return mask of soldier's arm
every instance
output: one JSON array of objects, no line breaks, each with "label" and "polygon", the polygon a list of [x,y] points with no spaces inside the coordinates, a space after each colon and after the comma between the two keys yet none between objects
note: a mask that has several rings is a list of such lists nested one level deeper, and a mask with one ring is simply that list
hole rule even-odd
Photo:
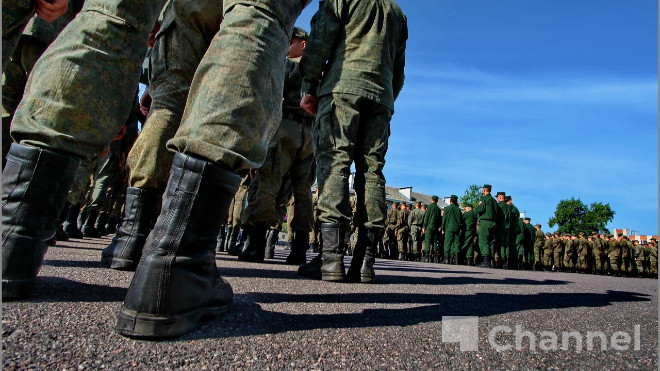
[{"label": "soldier's arm", "polygon": [[311,28],[310,36],[308,40],[300,63],[300,67],[304,77],[301,89],[301,93],[317,96],[317,88],[321,79],[324,66],[334,51],[335,40],[344,23],[341,21],[342,1],[338,0],[327,0],[321,9],[320,8]]},{"label": "soldier's arm", "polygon": [[397,56],[394,65],[393,83],[393,87],[394,99],[396,100],[403,86],[405,78],[404,72],[405,62],[405,56],[406,42],[408,37],[407,28],[407,24],[404,24],[403,27],[404,34],[402,36],[402,42],[397,51]]}]

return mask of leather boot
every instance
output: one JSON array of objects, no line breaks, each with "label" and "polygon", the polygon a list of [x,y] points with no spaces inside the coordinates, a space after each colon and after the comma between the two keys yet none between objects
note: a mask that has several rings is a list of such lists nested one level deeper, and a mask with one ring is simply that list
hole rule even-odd
[{"label": "leather boot", "polygon": [[320,229],[321,233],[321,245],[322,253],[320,254],[322,263],[319,265],[319,261],[318,256],[309,263],[301,266],[298,271],[298,274],[304,277],[312,279],[321,279],[325,281],[342,281],[345,277],[345,268],[343,260],[347,246],[347,242],[350,236],[350,229],[347,224],[329,223],[321,223]]},{"label": "leather boot", "polygon": [[107,215],[105,212],[101,212],[103,213],[100,213],[95,224],[95,227],[101,236],[104,236],[108,234],[107,230],[105,226],[107,222]]},{"label": "leather boot", "polygon": [[54,236],[59,222],[59,216],[80,163],[77,158],[36,147],[12,143],[6,158],[7,162],[3,171],[2,182],[2,286],[3,300],[23,299],[30,295],[47,249],[44,242]]},{"label": "leather boot", "polygon": [[227,217],[229,206],[240,183],[240,177],[209,162],[177,152],[174,157],[169,180],[163,199],[161,212],[154,228],[147,238],[145,249],[119,314],[116,329],[123,336],[146,338],[166,338],[179,336],[197,327],[203,317],[220,315],[228,311],[233,301],[233,292],[229,283],[219,276],[214,253],[219,226]]},{"label": "leather boot", "polygon": [[[270,229],[267,235],[266,254],[265,254],[267,259],[273,259],[274,257],[274,251],[276,246],[279,239],[279,230],[271,229]],[[298,264],[296,265],[304,264],[304,261],[303,263]],[[288,258],[287,261],[288,263]]]},{"label": "leather boot", "polygon": [[302,265],[306,264],[306,253],[309,247],[309,232],[298,231],[294,231],[293,242],[292,248],[290,253],[286,260],[286,263],[292,265]]},{"label": "leather boot", "polygon": [[[237,236],[233,243],[227,251],[228,255],[237,256],[241,252],[245,244],[250,226],[247,225],[242,228],[237,227],[239,226],[234,227],[234,232]],[[240,234],[240,240],[239,237],[239,232]]]},{"label": "leather boot", "polygon": [[217,252],[223,252],[226,244],[227,233],[226,233],[224,224],[220,228],[217,238],[217,242],[215,250]]},{"label": "leather boot", "polygon": [[474,260],[473,258],[468,258],[467,261],[467,265],[469,266],[473,266],[475,265]]},{"label": "leather boot", "polygon": [[58,225],[58,226],[55,237],[57,241],[68,241],[69,237],[68,236],[64,230],[62,226],[63,225]]},{"label": "leather boot", "polygon": [[355,245],[353,257],[347,275],[347,279],[351,282],[371,283],[375,276],[374,266],[375,260],[375,253],[378,247],[377,245],[379,236],[381,235],[381,230],[374,228],[361,228],[358,234],[358,240]]},{"label": "leather boot", "polygon": [[483,256],[483,260],[481,264],[478,265],[478,267],[486,268],[490,268],[491,266],[491,260],[489,256]]},{"label": "leather boot", "polygon": [[82,232],[84,237],[93,238],[98,238],[102,237],[98,231],[95,226],[99,213],[99,208],[89,208],[85,222],[82,228]]},{"label": "leather boot", "polygon": [[114,217],[109,217],[106,225],[106,229],[109,235],[110,234],[114,234],[116,233],[116,229],[118,224],[118,220]]},{"label": "leather boot", "polygon": [[62,225],[65,232],[69,238],[74,238],[79,239],[83,238],[82,232],[80,230],[77,225],[77,221],[80,211],[80,205],[76,204],[77,205],[71,205],[68,207],[67,214],[65,221]]},{"label": "leather boot", "polygon": [[226,238],[225,251],[229,253],[230,249],[234,248],[236,244],[239,232],[240,232],[240,228],[237,226],[229,226],[228,229],[227,233],[228,237]]},{"label": "leather boot", "polygon": [[262,263],[265,257],[266,239],[266,235],[269,229],[264,223],[257,223],[249,227],[248,235],[242,251],[238,255],[238,259],[242,261],[258,263]]},{"label": "leather boot", "polygon": [[126,198],[124,208],[124,216],[120,227],[118,228],[112,241],[102,252],[101,261],[102,265],[108,266],[112,269],[134,271],[140,259],[152,222],[152,214],[160,195],[157,190],[151,190],[133,187],[128,187],[126,191]]}]

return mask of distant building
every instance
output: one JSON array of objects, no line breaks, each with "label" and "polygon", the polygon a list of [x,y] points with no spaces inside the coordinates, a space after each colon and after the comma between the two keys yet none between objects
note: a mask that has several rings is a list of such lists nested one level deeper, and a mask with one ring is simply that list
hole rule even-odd
[{"label": "distant building", "polygon": [[653,238],[658,239],[658,235],[639,235],[639,232],[637,231],[625,228],[623,229],[612,229],[613,233],[615,236],[621,233],[625,236],[626,236],[631,240],[636,240],[640,242],[650,241]]}]

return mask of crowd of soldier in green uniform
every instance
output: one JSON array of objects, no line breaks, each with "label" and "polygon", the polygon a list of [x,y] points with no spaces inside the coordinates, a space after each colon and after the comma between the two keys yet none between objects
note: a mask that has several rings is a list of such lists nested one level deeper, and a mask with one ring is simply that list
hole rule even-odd
[{"label": "crowd of soldier in green uniform", "polygon": [[377,255],[382,258],[450,264],[475,265],[492,268],[556,271],[642,277],[657,277],[657,240],[642,241],[631,240],[626,236],[594,232],[588,236],[583,233],[573,235],[542,232],[540,224],[532,225],[530,217],[521,218],[519,210],[513,203],[512,197],[503,192],[497,192],[497,201],[490,195],[491,185],[483,185],[483,195],[477,205],[465,204],[462,211],[458,206],[458,196],[452,195],[448,206],[441,210],[437,203],[439,197],[433,196],[430,204],[393,202],[386,219],[386,229]]}]

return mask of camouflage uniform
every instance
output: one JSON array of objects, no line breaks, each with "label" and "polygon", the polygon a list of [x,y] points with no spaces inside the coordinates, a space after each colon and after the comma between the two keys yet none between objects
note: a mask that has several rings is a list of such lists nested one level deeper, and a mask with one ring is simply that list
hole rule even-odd
[{"label": "camouflage uniform", "polygon": [[396,226],[398,249],[401,259],[410,251],[407,250],[409,234],[410,229],[408,225],[408,220],[410,214],[408,210],[404,207],[398,211],[397,216],[396,222]]},{"label": "camouflage uniform", "polygon": [[412,254],[420,254],[422,247],[422,228],[424,213],[417,205],[411,212],[409,216],[408,222],[410,229],[410,236],[412,243]]},{"label": "camouflage uniform", "polygon": [[[12,140],[10,134],[10,126],[15,110],[23,95],[24,89],[33,66],[49,45],[59,34],[62,30],[75,16],[80,10],[83,4],[82,0],[70,0],[67,12],[52,22],[48,22],[35,15],[30,19],[24,30],[22,28],[18,34],[17,48],[12,53],[6,48],[4,36],[8,35],[4,33],[5,12],[8,2],[10,7],[21,2],[17,1],[4,2],[3,7],[3,66],[2,99],[3,110],[2,115],[2,159],[4,168],[5,158]],[[9,61],[4,59],[11,57]]]},{"label": "camouflage uniform", "polygon": [[281,219],[277,214],[275,209],[276,199],[284,183],[289,183],[295,200],[293,204],[295,209],[293,213],[295,217],[288,220],[289,231],[311,232],[312,228],[313,210],[311,188],[313,181],[311,174],[314,162],[311,133],[311,126],[313,119],[310,115],[300,108],[300,86],[302,82],[302,77],[298,58],[287,60],[284,86],[283,117],[278,129],[269,146],[268,153],[262,166],[258,170],[251,186],[250,196],[246,211],[248,223],[253,224],[261,223],[269,226]]},{"label": "camouflage uniform", "polygon": [[[357,209],[354,222],[359,227],[384,229],[386,216],[385,181],[382,171],[384,165],[395,99],[403,86],[407,27],[405,16],[394,1],[379,1],[376,7],[373,1],[349,1],[326,1],[317,14],[301,63],[306,74],[300,92],[319,97],[317,118],[314,124],[313,133],[317,166],[317,176],[320,192],[318,205],[319,219],[322,223],[348,224],[351,220],[348,187],[351,163],[355,162],[356,171],[354,188],[357,195]],[[362,21],[378,19],[378,23]],[[354,22],[347,22],[348,14]],[[363,40],[374,40],[367,44]]]}]

